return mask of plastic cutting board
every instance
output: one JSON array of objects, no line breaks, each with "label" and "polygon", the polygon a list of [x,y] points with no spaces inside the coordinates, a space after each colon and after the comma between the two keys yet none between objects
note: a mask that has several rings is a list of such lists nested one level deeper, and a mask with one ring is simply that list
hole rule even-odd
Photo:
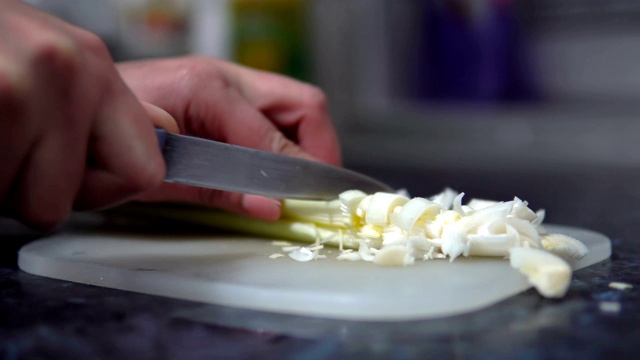
[{"label": "plastic cutting board", "polygon": [[[32,274],[86,284],[253,310],[337,319],[372,321],[401,321],[444,317],[472,311],[486,307],[530,288],[526,278],[510,266],[508,260],[484,258],[459,258],[452,262],[445,260],[418,261],[415,265],[401,268],[383,267],[367,262],[337,261],[337,249],[324,249],[327,259],[301,263],[288,258],[269,259],[269,255],[282,251],[268,240],[211,236],[168,236],[127,233],[117,234],[94,232],[67,232],[27,244],[19,251],[19,265],[22,270]],[[612,245],[605,235],[583,229],[546,225],[548,232],[562,233],[579,239],[589,247],[589,255],[572,265],[575,270],[609,258]]]}]

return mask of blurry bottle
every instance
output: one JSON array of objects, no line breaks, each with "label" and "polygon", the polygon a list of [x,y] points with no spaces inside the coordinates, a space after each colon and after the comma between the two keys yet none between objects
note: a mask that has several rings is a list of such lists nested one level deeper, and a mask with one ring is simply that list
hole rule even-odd
[{"label": "blurry bottle", "polygon": [[526,100],[536,99],[535,81],[525,32],[518,16],[516,2],[511,0],[438,0],[426,3],[421,32],[421,43],[419,47],[420,60],[415,71],[416,76],[411,79],[414,94],[421,99],[474,101],[486,102]]},{"label": "blurry bottle", "polygon": [[222,59],[229,60],[232,58],[231,49],[231,6],[232,0],[191,0],[190,28],[190,42],[189,49],[191,53],[202,55],[214,56]]},{"label": "blurry bottle", "polygon": [[122,43],[123,58],[138,58],[157,57],[181,55],[187,53],[189,49],[188,34],[188,23],[190,0],[118,0],[118,13],[120,29],[120,39]]},{"label": "blurry bottle", "polygon": [[302,0],[234,0],[232,5],[233,27],[232,53],[235,61],[244,65],[259,69],[276,72],[294,77],[303,80],[309,80],[309,72],[310,68],[306,37],[307,25],[306,2]]}]

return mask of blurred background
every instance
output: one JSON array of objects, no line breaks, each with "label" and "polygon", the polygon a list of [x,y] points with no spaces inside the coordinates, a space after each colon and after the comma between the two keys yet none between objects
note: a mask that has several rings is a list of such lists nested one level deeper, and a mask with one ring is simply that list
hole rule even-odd
[{"label": "blurred background", "polygon": [[[346,165],[423,194],[447,185],[474,191],[477,196],[537,196],[544,192],[570,192],[574,183],[592,182],[595,187],[609,172],[636,174],[640,164],[637,138],[640,134],[640,3],[632,0],[547,0],[525,1],[493,0],[192,0],[30,0],[31,3],[101,35],[117,60],[188,54],[206,54],[281,73],[316,84],[326,92],[334,121],[339,131]],[[539,176],[541,186],[536,190],[521,187],[523,177]]]}]

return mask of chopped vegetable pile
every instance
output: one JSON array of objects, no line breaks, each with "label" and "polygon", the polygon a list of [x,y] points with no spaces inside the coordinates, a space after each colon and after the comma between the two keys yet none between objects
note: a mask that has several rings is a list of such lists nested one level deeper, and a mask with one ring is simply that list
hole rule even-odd
[{"label": "chopped vegetable pile", "polygon": [[325,244],[339,247],[338,260],[353,261],[369,261],[379,265],[392,266],[408,266],[419,260],[448,259],[453,262],[459,256],[471,257],[476,256],[509,258],[511,266],[517,269],[527,276],[529,281],[544,297],[563,297],[570,283],[572,270],[567,260],[579,260],[589,251],[584,244],[573,238],[559,234],[547,234],[542,226],[544,211],[534,212],[528,207],[528,203],[517,198],[504,202],[474,199],[462,206],[463,194],[446,188],[443,192],[428,198],[410,198],[402,194],[380,192],[373,194],[366,194],[358,190],[345,191],[334,201],[285,200],[283,204],[283,218],[307,225],[305,233],[315,233],[315,242],[309,247],[282,247],[292,260],[308,261],[326,257],[318,252]]},{"label": "chopped vegetable pile", "polygon": [[[284,200],[282,218],[274,223],[201,207],[187,206],[161,207],[145,207],[139,213],[250,234],[278,239],[273,245],[281,247],[287,255],[276,253],[268,257],[277,261],[288,258],[303,262],[326,258],[333,251],[321,251],[328,246],[338,248],[337,259],[345,261],[363,261],[385,266],[408,266],[420,261],[454,260],[459,257],[489,257],[508,258],[511,266],[527,276],[529,282],[545,297],[557,298],[565,295],[570,283],[572,272],[569,262],[583,258],[589,250],[578,240],[565,235],[547,233],[542,225],[545,210],[535,212],[530,209],[527,202],[516,197],[512,200],[503,202],[474,199],[462,205],[463,194],[448,188],[440,193],[427,198],[413,198],[401,193],[384,193],[366,194],[358,190],[350,190],[340,194],[339,198],[330,201]],[[311,244],[302,247],[299,242]],[[297,241],[297,245],[284,240]],[[135,207],[128,210],[135,212]]]}]

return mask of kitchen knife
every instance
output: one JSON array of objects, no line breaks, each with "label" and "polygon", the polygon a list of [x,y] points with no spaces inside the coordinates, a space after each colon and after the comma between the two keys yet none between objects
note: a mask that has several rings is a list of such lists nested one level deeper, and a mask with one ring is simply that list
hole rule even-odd
[{"label": "kitchen knife", "polygon": [[367,193],[372,193],[380,191],[393,192],[390,187],[374,179],[350,170],[322,163],[195,137],[169,133],[157,128],[156,133],[166,164],[167,172],[165,181],[207,188],[279,198],[318,199],[334,199],[343,191],[357,189]]}]

